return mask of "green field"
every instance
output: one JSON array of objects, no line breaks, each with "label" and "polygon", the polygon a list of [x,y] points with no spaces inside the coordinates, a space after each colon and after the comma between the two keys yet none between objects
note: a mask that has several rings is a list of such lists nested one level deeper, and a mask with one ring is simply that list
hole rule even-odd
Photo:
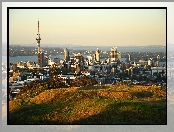
[{"label": "green field", "polygon": [[[9,124],[167,124],[166,94],[166,87],[149,86],[145,86],[116,84],[111,86],[92,86],[77,88],[63,88],[39,90],[35,89],[36,90],[31,89],[26,91],[19,95],[14,99],[9,101]],[[28,94],[33,95],[29,96]]]}]

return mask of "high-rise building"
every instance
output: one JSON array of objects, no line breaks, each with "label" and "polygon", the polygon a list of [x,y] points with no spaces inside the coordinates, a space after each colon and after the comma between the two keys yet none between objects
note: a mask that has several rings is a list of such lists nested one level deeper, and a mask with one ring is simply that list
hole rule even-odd
[{"label": "high-rise building", "polygon": [[84,62],[84,58],[79,52],[78,54],[74,54],[75,61],[79,63],[80,62]]},{"label": "high-rise building", "polygon": [[41,54],[40,52],[40,67],[42,67],[46,66],[46,62],[43,51]]},{"label": "high-rise building", "polygon": [[111,57],[111,61],[116,61],[117,50],[114,46],[113,48],[112,46],[110,55]]},{"label": "high-rise building", "polygon": [[69,51],[66,47],[64,50],[64,59],[66,62],[70,61]]},{"label": "high-rise building", "polygon": [[117,59],[116,57],[117,61],[121,61],[121,52],[117,52]]},{"label": "high-rise building", "polygon": [[94,58],[96,62],[100,62],[100,51],[98,49],[98,47],[95,53]]},{"label": "high-rise building", "polygon": [[128,62],[132,61],[130,59],[130,54],[128,54]]},{"label": "high-rise building", "polygon": [[152,60],[150,58],[148,61],[148,65],[151,66],[152,64]]},{"label": "high-rise building", "polygon": [[111,50],[110,54],[111,58],[111,60],[109,61],[113,62],[117,61],[121,61],[121,52],[117,52],[117,48],[116,47],[112,47]]},{"label": "high-rise building", "polygon": [[157,59],[156,64],[158,68],[159,64],[160,57],[161,56],[157,55]]},{"label": "high-rise building", "polygon": [[94,58],[90,55],[91,56],[87,56],[87,59],[89,63],[92,63],[93,59]]}]

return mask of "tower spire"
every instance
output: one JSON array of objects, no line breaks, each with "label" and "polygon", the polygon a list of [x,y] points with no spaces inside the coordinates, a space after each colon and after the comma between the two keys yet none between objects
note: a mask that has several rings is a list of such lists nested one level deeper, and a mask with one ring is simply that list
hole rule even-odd
[{"label": "tower spire", "polygon": [[40,40],[41,40],[39,32],[39,19],[38,22],[38,33],[36,38],[37,42],[38,50],[38,65],[40,65]]},{"label": "tower spire", "polygon": [[38,21],[38,35],[39,33],[39,19]]}]

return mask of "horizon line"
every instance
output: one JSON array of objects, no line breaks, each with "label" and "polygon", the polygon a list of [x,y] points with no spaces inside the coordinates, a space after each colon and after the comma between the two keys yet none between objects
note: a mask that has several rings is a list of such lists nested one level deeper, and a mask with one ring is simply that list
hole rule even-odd
[{"label": "horizon line", "polygon": [[[80,46],[84,47],[82,46],[94,47],[98,47],[98,46],[103,47],[114,47],[112,46],[116,47],[114,46],[119,47],[134,46],[142,46],[146,47],[151,46],[164,46],[171,45],[173,44],[169,43],[165,45],[160,44],[162,45],[158,44],[159,45],[150,44],[152,45],[132,45],[134,44],[130,45],[132,44],[128,45],[107,45],[109,46],[103,45],[96,45],[96,46],[92,45],[86,45],[72,44],[40,44],[45,46],[46,45],[51,46],[51,45],[55,46],[53,45],[57,46],[55,45],[67,46],[65,45],[72,46]],[[36,46],[38,45],[34,43],[32,44],[9,44],[9,46],[14,45],[20,45],[25,46],[32,45],[36,45]],[[6,43],[1,43],[4,44],[8,44]]]}]

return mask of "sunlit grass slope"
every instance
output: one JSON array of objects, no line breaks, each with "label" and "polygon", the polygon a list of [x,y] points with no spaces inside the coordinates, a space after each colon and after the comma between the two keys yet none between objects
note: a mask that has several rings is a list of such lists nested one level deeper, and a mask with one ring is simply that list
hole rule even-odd
[{"label": "sunlit grass slope", "polygon": [[41,92],[35,96],[30,97],[28,96],[24,98],[21,96],[9,102],[9,120],[10,124],[166,124],[167,120],[166,103],[166,89],[162,87],[150,86],[132,86],[126,85],[119,84],[112,86],[96,86],[80,88],[64,88],[45,90]]}]

